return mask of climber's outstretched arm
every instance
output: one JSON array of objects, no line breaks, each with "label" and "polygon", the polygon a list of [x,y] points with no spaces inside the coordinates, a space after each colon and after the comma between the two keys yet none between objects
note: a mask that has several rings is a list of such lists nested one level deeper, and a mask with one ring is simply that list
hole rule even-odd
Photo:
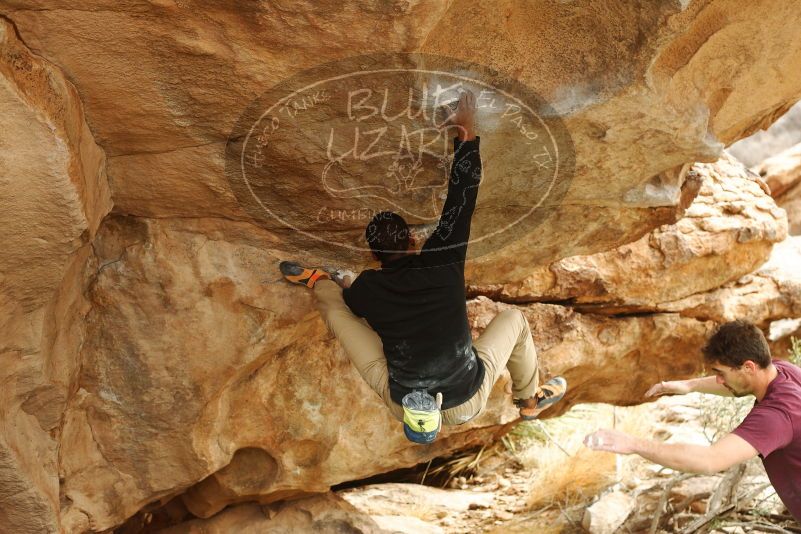
[{"label": "climber's outstretched arm", "polygon": [[656,397],[666,395],[681,395],[693,392],[705,393],[732,397],[733,393],[721,383],[715,375],[676,381],[662,381],[652,386],[645,394],[646,397]]},{"label": "climber's outstretched arm", "polygon": [[650,461],[680,471],[705,474],[714,474],[758,455],[758,451],[744,439],[735,434],[729,434],[710,446],[703,446],[688,444],[671,444],[634,437],[616,430],[604,429],[586,436],[584,444],[594,450],[611,452],[621,454],[637,454]]}]

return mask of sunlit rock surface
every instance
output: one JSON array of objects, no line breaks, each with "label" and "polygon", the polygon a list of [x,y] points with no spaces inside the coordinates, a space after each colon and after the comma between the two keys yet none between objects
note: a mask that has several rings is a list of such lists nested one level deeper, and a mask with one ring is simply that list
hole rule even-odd
[{"label": "sunlit rock surface", "polygon": [[343,499],[333,494],[302,499],[277,506],[262,506],[255,504],[245,504],[229,508],[212,518],[191,520],[178,526],[157,530],[162,534],[227,534],[235,532],[239,534],[281,534],[291,532],[313,532],[323,534],[339,534],[345,532],[357,532],[365,534],[388,534],[392,531],[383,529],[368,515],[359,511]]},{"label": "sunlit rock surface", "polygon": [[78,351],[84,337],[82,322],[88,306],[82,294],[87,282],[85,269],[99,222],[111,208],[103,150],[97,146],[85,122],[78,92],[55,66],[30,52],[19,40],[12,25],[0,19],[0,229],[0,415],[0,532],[55,532],[59,521],[60,493],[58,456],[64,412],[72,397],[79,377]]},{"label": "sunlit rock surface", "polygon": [[776,202],[786,211],[789,225],[789,234],[794,235],[801,235],[801,143],[763,161],[757,170],[767,183]]},{"label": "sunlit rock surface", "polygon": [[517,283],[471,286],[470,293],[486,295],[507,302],[558,302],[588,309],[594,306],[602,308],[608,313],[634,308],[646,310],[664,302],[711,290],[751,272],[768,260],[773,244],[784,240],[787,234],[786,216],[770,196],[760,178],[727,155],[712,164],[699,163],[693,166],[690,176],[696,183],[697,195],[680,220],[674,224],[661,226],[638,240],[609,251],[591,255],[566,258],[545,266],[529,269],[530,275]]},{"label": "sunlit rock surface", "polygon": [[315,311],[311,291],[281,281],[269,236],[254,231],[246,224],[213,220],[167,220],[109,217],[94,242],[100,268],[88,292],[93,307],[86,319],[86,340],[82,350],[82,379],[74,400],[66,411],[62,447],[63,491],[76,508],[113,526],[150,502],[183,494],[182,501],[196,515],[207,518],[231,502],[256,499],[268,502],[303,493],[325,491],[330,485],[425,461],[445,451],[488,439],[516,414],[500,383],[484,414],[466,426],[448,430],[432,447],[412,447],[378,398],[361,379]]},{"label": "sunlit rock surface", "polygon": [[[801,96],[800,22],[801,12],[784,0],[663,2],[645,6],[597,1],[590,5],[556,2],[369,2],[344,8],[331,1],[284,8],[269,3],[235,8],[224,2],[112,2],[99,0],[79,9],[64,0],[7,0],[2,8],[32,50],[60,66],[81,92],[90,126],[109,157],[108,172],[118,212],[151,217],[219,217],[248,220],[226,182],[223,157],[226,139],[246,105],[269,88],[319,63],[376,52],[423,52],[483,64],[512,77],[538,94],[562,116],[575,144],[575,171],[568,194],[536,231],[474,269],[475,276],[489,283],[525,277],[529,265],[610,248],[636,239],[655,226],[675,221],[685,162],[716,160],[723,146],[773,122]],[[517,200],[514,191],[483,191],[473,233],[496,227],[500,214]],[[313,139],[274,155],[275,175],[307,177],[299,161],[312,160],[319,147]],[[487,168],[491,167],[493,153],[504,167],[491,172],[507,173],[528,154],[519,142],[492,148],[492,131],[485,130]],[[310,212],[318,213],[317,197],[308,197]],[[278,230],[276,221],[265,221],[267,228]],[[282,247],[295,252],[289,239]]]}]

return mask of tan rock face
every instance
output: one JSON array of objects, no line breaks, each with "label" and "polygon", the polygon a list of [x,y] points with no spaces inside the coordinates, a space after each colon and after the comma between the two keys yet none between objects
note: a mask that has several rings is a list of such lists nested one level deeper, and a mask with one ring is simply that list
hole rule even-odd
[{"label": "tan rock face", "polygon": [[751,272],[767,260],[773,244],[786,238],[785,215],[765,191],[758,178],[730,156],[725,156],[713,164],[694,164],[690,176],[700,184],[700,191],[686,211],[684,217],[674,224],[662,226],[634,242],[603,253],[565,258],[549,265],[531,269],[529,276],[518,283],[470,286],[470,293],[487,295],[506,302],[565,302],[586,308],[601,307],[607,314],[628,305],[645,309],[664,302],[711,290]]},{"label": "tan rock face", "polygon": [[798,213],[801,213],[801,188],[798,184],[779,199],[780,206],[788,213],[789,232],[792,235],[801,235],[801,218]]},{"label": "tan rock face", "polygon": [[427,460],[450,449],[486,440],[503,430],[498,425],[511,421],[516,413],[504,392],[505,381],[500,381],[485,413],[468,426],[448,430],[431,448],[410,447],[399,426],[357,374],[314,310],[311,292],[282,282],[269,235],[253,231],[249,224],[210,220],[187,221],[110,217],[94,242],[100,268],[88,291],[92,307],[88,316],[79,388],[65,416],[61,451],[64,494],[72,503],[66,514],[81,510],[91,516],[95,530],[116,525],[152,501],[181,494],[189,511],[208,518],[229,503],[255,499],[268,502],[294,495],[325,491],[332,485]]},{"label": "tan rock face", "polygon": [[75,9],[70,2],[13,1],[3,5],[3,13],[13,20],[30,47],[63,67],[82,90],[89,122],[109,157],[109,170],[118,209],[129,213],[158,216],[222,216],[243,217],[224,178],[222,156],[226,139],[237,117],[254,98],[274,84],[298,71],[336,58],[377,51],[409,51],[417,49],[451,2],[370,2],[344,6],[336,2],[311,2],[299,7],[261,4],[236,8],[225,2],[100,2],[88,9]]},{"label": "tan rock face", "polygon": [[[540,360],[540,369],[544,379],[558,375],[564,376],[570,384],[565,398],[547,416],[559,415],[574,404],[582,402],[607,402],[622,405],[642,404],[645,391],[656,382],[675,376],[692,376],[702,371],[701,348],[715,326],[714,322],[682,317],[678,314],[668,313],[647,314],[643,316],[617,317],[579,313],[565,306],[534,303],[519,306],[529,320]],[[473,325],[484,327],[497,312],[510,305],[492,301],[484,297],[479,297],[471,303]]]},{"label": "tan rock face", "polygon": [[794,235],[801,235],[801,144],[798,144],[766,160],[759,166],[758,171],[768,184],[774,197],[779,205],[786,211],[789,225],[789,234]]},{"label": "tan rock face", "polygon": [[[452,431],[433,448],[423,450],[407,446],[397,424],[375,400],[320,322],[307,291],[280,282],[277,273],[261,271],[258,266],[274,265],[269,238],[250,234],[247,224],[207,221],[159,221],[117,216],[108,220],[94,243],[100,269],[88,295],[92,303],[83,358],[81,387],[67,413],[62,450],[65,495],[98,525],[118,523],[154,499],[180,495],[188,510],[207,518],[228,503],[255,499],[265,502],[308,491],[324,491],[332,484],[427,460],[439,451],[483,439],[501,430],[496,425],[514,417],[504,381],[498,384],[486,413],[468,427]],[[669,313],[619,319],[578,313],[559,305],[533,304],[523,308],[533,328],[545,375],[564,374],[573,386],[560,411],[579,401],[600,401],[630,404],[641,402],[642,394],[654,381],[700,371],[700,347],[714,324]],[[471,319],[478,333],[504,305],[481,298],[470,304]],[[174,331],[215,332],[215,336],[177,337]],[[96,491],[100,483],[106,489],[100,500]]]},{"label": "tan rock face", "polygon": [[87,307],[81,294],[84,284],[84,266],[91,251],[88,243],[94,236],[100,220],[112,207],[106,182],[103,151],[95,144],[84,120],[78,93],[57,68],[33,54],[20,42],[11,24],[0,19],[0,136],[0,251],[0,396],[0,530],[10,532],[56,532],[60,498],[57,461],[59,430],[79,365],[75,356],[82,339],[81,321]]},{"label": "tan rock face", "polygon": [[[225,141],[238,116],[257,95],[289,77],[325,61],[380,51],[419,51],[487,65],[531,88],[563,116],[575,144],[576,170],[568,196],[534,233],[474,269],[475,277],[489,283],[526,277],[529,266],[613,247],[637,239],[653,227],[675,221],[685,162],[716,159],[723,145],[773,121],[800,95],[801,71],[797,51],[801,12],[782,0],[669,3],[649,4],[648,9],[600,1],[589,7],[571,3],[469,2],[373,2],[343,9],[327,1],[286,9],[266,4],[234,10],[225,2],[98,2],[93,9],[77,9],[64,1],[10,0],[3,8],[33,50],[61,66],[81,89],[90,125],[109,156],[109,174],[118,211],[142,216],[221,217],[247,219],[231,193],[223,170]],[[307,176],[300,162],[314,161],[320,148],[315,140],[274,155],[275,175]],[[520,195],[509,189],[482,196],[477,226],[497,224],[497,214],[514,206]],[[364,220],[343,225],[325,239],[338,242],[343,231],[363,229]],[[513,153],[498,172],[504,172],[526,152],[507,143]],[[506,266],[510,255],[523,258],[514,269]]]},{"label": "tan rock face", "polygon": [[685,316],[720,322],[742,319],[751,321],[766,330],[772,321],[787,318],[801,318],[801,239],[797,237],[791,237],[776,246],[769,261],[755,272],[709,292],[690,296],[680,300],[659,305],[658,309],[666,311],[677,311]]},{"label": "tan rock face", "polygon": [[[580,300],[581,309],[539,302],[521,306],[531,322],[545,375],[565,374],[572,388],[553,416],[582,400],[635,404],[651,382],[699,372],[698,350],[716,322],[748,308],[758,322],[798,313],[795,286],[775,282],[771,291],[754,293],[741,275],[757,267],[784,230],[774,204],[731,161],[694,169],[708,178],[695,204],[699,181],[688,178],[689,162],[717,160],[723,145],[775,120],[801,93],[801,13],[783,0],[676,2],[627,7],[618,2],[570,3],[392,2],[237,5],[211,1],[96,2],[78,7],[67,1],[7,0],[0,26],[0,199],[0,358],[0,530],[15,532],[101,532],[158,509],[206,517],[180,531],[261,531],[265,508],[252,504],[222,509],[247,500],[265,504],[326,490],[334,484],[414,465],[455,449],[491,440],[504,432],[515,418],[505,377],[497,384],[484,414],[466,426],[447,429],[432,447],[412,447],[352,367],[315,312],[310,293],[282,282],[274,265],[291,254],[303,262],[336,255],[326,246],[300,253],[298,234],[254,218],[238,202],[225,174],[225,145],[238,116],[263,91],[322,62],[378,52],[421,52],[494,67],[497,79],[514,78],[548,102],[572,136],[574,174],[563,197],[544,207],[538,229],[471,262],[467,275],[474,287],[500,287],[511,299]],[[486,170],[474,230],[485,234],[526,203],[527,149],[508,140],[509,125],[484,114],[481,125]],[[321,156],[321,138],[271,147],[271,171],[294,179],[284,198],[286,205],[319,208],[312,166]],[[305,505],[287,511],[287,525],[339,528],[341,517]],[[469,304],[477,334],[503,305],[482,296]],[[320,233],[327,244],[361,232],[365,221],[349,217]],[[565,258],[560,271],[545,274],[536,268]],[[673,224],[689,205],[689,220],[648,234],[653,228]],[[331,121],[345,121],[343,109],[327,106]],[[364,255],[350,254],[347,265],[366,265]],[[624,251],[596,254],[643,238]],[[603,315],[613,305],[632,316]],[[623,272],[640,273],[634,285]],[[740,285],[714,289],[735,278]]]},{"label": "tan rock face", "polygon": [[290,532],[314,532],[324,534],[338,534],[344,532],[358,532],[366,534],[384,534],[390,532],[381,528],[369,515],[360,512],[342,498],[330,493],[325,495],[307,498],[278,506],[262,506],[255,504],[245,504],[229,508],[210,519],[189,521],[178,526],[159,530],[163,534],[226,534],[234,532],[245,534],[280,534]]}]

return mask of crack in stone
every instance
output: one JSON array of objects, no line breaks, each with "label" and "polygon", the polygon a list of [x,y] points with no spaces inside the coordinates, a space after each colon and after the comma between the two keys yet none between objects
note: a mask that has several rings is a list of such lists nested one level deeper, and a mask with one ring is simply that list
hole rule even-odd
[{"label": "crack in stone", "polygon": [[111,154],[107,154],[108,159],[133,156],[146,155],[153,155],[164,154],[177,151],[182,150],[218,144],[224,144],[228,141],[217,140],[219,141],[212,141],[198,144],[175,147],[163,150],[159,150],[147,151],[147,150],[128,152],[123,152]]}]

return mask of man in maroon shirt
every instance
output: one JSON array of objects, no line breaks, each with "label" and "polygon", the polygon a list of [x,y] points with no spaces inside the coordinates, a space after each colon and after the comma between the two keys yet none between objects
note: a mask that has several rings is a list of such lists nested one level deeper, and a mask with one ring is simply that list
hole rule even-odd
[{"label": "man in maroon shirt", "polygon": [[683,394],[695,391],[736,397],[754,395],[756,400],[753,408],[738,427],[729,434],[710,446],[682,444],[670,444],[637,438],[615,430],[601,430],[585,437],[585,445],[593,449],[625,454],[637,454],[651,461],[676,470],[707,474],[718,472],[759,455],[774,489],[795,518],[801,522],[801,369],[789,363],[771,359],[770,350],[763,334],[756,326],[742,321],[735,321],[721,325],[703,350],[705,362],[715,375],[695,379],[658,383],[645,394],[649,397],[670,394]]}]

